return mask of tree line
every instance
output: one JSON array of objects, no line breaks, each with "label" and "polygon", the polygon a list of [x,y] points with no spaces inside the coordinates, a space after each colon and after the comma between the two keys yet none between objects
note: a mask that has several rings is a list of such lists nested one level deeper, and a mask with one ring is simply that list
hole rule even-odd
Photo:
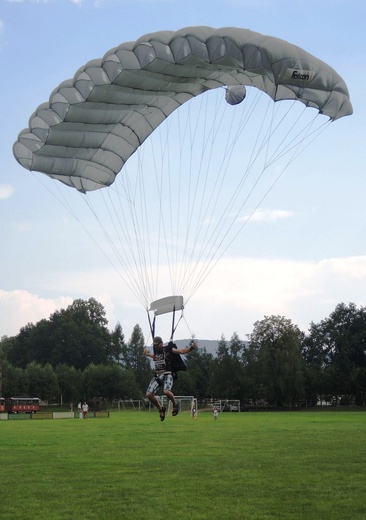
[{"label": "tree line", "polygon": [[[186,356],[188,371],[180,374],[174,386],[176,395],[193,395],[199,399],[237,399],[246,404],[263,402],[276,406],[314,406],[319,399],[340,404],[365,405],[366,379],[366,308],[357,306],[353,303],[337,305],[332,313],[318,324],[311,323],[307,334],[285,317],[272,315],[254,323],[252,332],[243,341],[235,332],[228,341],[222,335],[215,354],[208,353],[204,345],[199,343],[199,348]],[[143,354],[145,340],[139,324],[134,327],[130,339],[126,341],[121,324],[109,331],[104,306],[91,297],[89,300],[76,300],[68,307],[35,324],[27,324],[15,337],[3,337],[0,342],[0,392],[3,396],[30,395],[46,400],[65,403],[102,398],[110,401],[116,399],[144,399],[145,390],[152,374],[151,361]]]}]

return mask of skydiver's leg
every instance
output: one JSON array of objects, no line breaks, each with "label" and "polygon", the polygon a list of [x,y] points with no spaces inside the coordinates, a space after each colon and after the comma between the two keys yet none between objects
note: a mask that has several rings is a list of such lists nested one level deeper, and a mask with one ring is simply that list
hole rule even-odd
[{"label": "skydiver's leg", "polygon": [[162,382],[158,376],[156,376],[151,380],[146,392],[146,396],[153,405],[158,409],[161,421],[165,420],[165,409],[160,403],[155,394],[159,387],[161,386]]},{"label": "skydiver's leg", "polygon": [[175,407],[176,403],[175,397],[172,391],[173,383],[173,378],[172,374],[165,374],[164,377],[164,387],[163,392],[172,403]]},{"label": "skydiver's leg", "polygon": [[173,376],[170,374],[166,375],[165,374],[164,383],[164,390],[163,392],[172,403],[173,408],[172,415],[175,416],[178,414],[179,409],[174,395],[172,391],[173,383]]},{"label": "skydiver's leg", "polygon": [[153,405],[160,411],[162,407],[159,402],[155,395],[147,392],[146,395],[146,396]]},{"label": "skydiver's leg", "polygon": [[174,394],[170,391],[168,390],[164,390],[164,396],[165,394],[170,401],[171,401],[173,406],[176,406],[176,402]]}]

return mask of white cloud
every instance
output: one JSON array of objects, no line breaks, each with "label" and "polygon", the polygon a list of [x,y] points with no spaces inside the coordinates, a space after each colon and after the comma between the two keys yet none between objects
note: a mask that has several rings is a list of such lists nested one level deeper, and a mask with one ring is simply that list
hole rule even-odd
[{"label": "white cloud", "polygon": [[43,298],[37,295],[22,290],[6,291],[0,290],[0,314],[1,318],[0,325],[0,338],[4,335],[10,336],[15,335],[19,332],[20,328],[30,323],[36,323],[42,319],[48,319],[51,314],[57,310],[65,308],[73,302],[72,298],[62,296],[54,299]]},{"label": "white cloud", "polygon": [[14,192],[14,188],[12,186],[8,185],[0,185],[0,200],[2,200],[9,199]]},{"label": "white cloud", "polygon": [[[176,338],[185,338],[192,332],[202,339],[219,339],[222,333],[229,337],[235,330],[243,340],[253,329],[254,322],[272,314],[287,317],[303,331],[307,331],[311,322],[317,323],[329,316],[337,304],[353,302],[359,306],[366,306],[366,257],[351,257],[325,259],[318,262],[303,262],[281,259],[228,258],[221,260],[208,278],[190,301],[186,302],[185,319],[178,327]],[[95,272],[54,273],[46,288],[44,279],[38,282],[40,288],[62,296],[51,298],[42,297],[26,291],[0,291],[0,335],[14,335],[29,322],[35,323],[43,318],[47,318],[56,310],[67,307],[76,298],[86,299],[93,297],[103,304],[111,330],[119,320],[127,337],[138,322],[147,340],[149,334],[146,312],[118,279],[113,269]],[[157,319],[158,329],[164,337],[170,334],[170,316]]]},{"label": "white cloud", "polygon": [[213,273],[187,307],[186,312],[192,327],[199,337],[210,339],[218,339],[222,333],[229,336],[236,330],[242,338],[252,331],[254,322],[268,315],[281,315],[290,319],[304,331],[307,331],[311,322],[317,323],[329,316],[337,304],[353,302],[360,306],[366,306],[366,256],[346,258],[327,259],[319,262],[301,262],[279,259],[275,260],[240,258],[220,261]]},{"label": "white cloud", "polygon": [[250,220],[250,222],[263,222],[276,221],[282,219],[291,218],[296,214],[293,211],[281,210],[257,209],[252,215],[246,215],[240,219],[244,221]]}]

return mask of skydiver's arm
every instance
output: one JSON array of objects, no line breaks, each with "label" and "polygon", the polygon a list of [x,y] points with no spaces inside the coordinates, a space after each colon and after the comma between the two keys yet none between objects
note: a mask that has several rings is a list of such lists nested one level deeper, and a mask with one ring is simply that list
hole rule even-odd
[{"label": "skydiver's arm", "polygon": [[150,353],[149,353],[147,349],[144,349],[143,353],[148,357],[153,358],[151,359],[155,360],[155,355]]},{"label": "skydiver's arm", "polygon": [[193,350],[197,348],[197,346],[196,342],[193,342],[191,346],[186,348],[180,349],[172,348],[172,352],[175,354],[186,354]]}]

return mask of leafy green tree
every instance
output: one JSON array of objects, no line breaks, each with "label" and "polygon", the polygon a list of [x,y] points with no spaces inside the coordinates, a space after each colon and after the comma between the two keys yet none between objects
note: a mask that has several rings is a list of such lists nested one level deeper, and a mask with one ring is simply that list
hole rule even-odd
[{"label": "leafy green tree", "polygon": [[257,387],[263,389],[267,400],[281,406],[285,404],[292,406],[302,395],[302,369],[301,346],[301,333],[298,327],[292,324],[291,320],[278,316],[269,316],[255,323],[253,331],[249,336],[252,350],[252,355],[257,361]]},{"label": "leafy green tree", "polygon": [[330,361],[328,353],[328,348],[324,348],[327,338],[322,336],[314,323],[310,323],[310,333],[303,338],[301,352],[302,350],[303,366],[304,388],[304,396],[307,406],[316,406],[318,398],[327,400],[330,399],[331,390],[327,369]]},{"label": "leafy green tree", "polygon": [[124,369],[125,368],[133,371],[137,383],[142,393],[145,393],[147,385],[151,378],[152,373],[150,361],[144,354],[145,342],[143,333],[141,328],[137,323],[132,332],[131,337],[122,356]]},{"label": "leafy green tree", "polygon": [[6,359],[7,359],[9,350],[12,348],[14,337],[2,336],[0,340],[0,352],[3,360]]},{"label": "leafy green tree", "polygon": [[263,388],[256,383],[260,380],[260,374],[259,370],[258,357],[255,350],[248,342],[243,342],[243,348],[241,354],[241,358],[244,369],[244,373],[243,394],[242,400],[249,404],[251,402],[255,402],[264,397]]},{"label": "leafy green tree", "polygon": [[122,327],[118,322],[111,334],[111,344],[112,354],[113,358],[117,363],[122,364],[122,357],[126,350],[126,344],[124,340],[124,336],[123,332]]},{"label": "leafy green tree", "polygon": [[13,344],[14,338],[9,337],[7,336],[3,336],[0,341],[0,398],[6,395],[9,396],[9,394],[5,394],[5,389],[4,382],[5,374],[8,364],[8,353],[11,348]]},{"label": "leafy green tree", "polygon": [[60,364],[68,364],[82,370],[91,363],[100,364],[104,364],[113,361],[113,351],[110,339],[110,334],[107,328],[107,322],[104,307],[93,298],[91,298],[87,301],[81,300],[76,300],[65,310],[54,313],[51,317],[51,323],[53,331],[53,348],[51,356],[51,362],[54,367]]},{"label": "leafy green tree", "polygon": [[229,351],[232,358],[236,360],[239,360],[241,356],[243,349],[243,343],[236,332],[234,332],[230,340]]},{"label": "leafy green tree", "polygon": [[35,361],[41,364],[47,364],[50,360],[50,355],[53,345],[53,341],[50,324],[48,320],[43,319],[35,325],[33,324],[27,324],[25,327],[21,328],[19,334],[10,340],[10,345],[8,349],[7,358],[14,366],[25,368],[30,362]]},{"label": "leafy green tree", "polygon": [[23,369],[18,367],[15,367],[6,361],[3,361],[3,397],[20,396],[27,395],[28,389],[28,383],[26,375]]},{"label": "leafy green tree", "polygon": [[9,340],[8,345],[7,355],[6,356],[8,361],[13,365],[17,367],[25,368],[34,358],[33,347],[33,341],[32,341],[35,325],[28,323],[27,325],[21,328],[19,334]]},{"label": "leafy green tree", "polygon": [[219,342],[217,347],[216,356],[213,363],[212,371],[212,375],[209,387],[209,394],[214,397],[225,398],[227,397],[227,386],[226,381],[230,378],[229,369],[230,371],[229,362],[230,356],[226,340],[223,334]]},{"label": "leafy green tree", "polygon": [[3,368],[5,360],[5,357],[4,348],[1,342],[0,343],[0,397],[3,397]]},{"label": "leafy green tree", "polygon": [[[212,366],[211,364],[213,356],[211,354],[207,354],[205,347],[200,347],[183,356],[187,367],[187,371],[178,372],[177,377],[174,383],[174,394],[177,395],[193,396],[199,399],[207,397],[207,390],[212,371]],[[186,347],[191,346],[195,339],[188,341]],[[183,346],[178,347],[183,349]]]},{"label": "leafy green tree", "polygon": [[342,303],[337,305],[329,317],[323,320],[318,324],[311,324],[309,335],[305,341],[306,345],[311,344],[320,357],[324,380],[328,394],[335,396],[342,396],[347,402],[355,399],[357,403],[362,404],[366,402],[366,308],[362,307],[358,308],[353,302],[348,305]]},{"label": "leafy green tree", "polygon": [[77,370],[73,367],[68,365],[62,364],[64,365],[58,365],[55,370],[60,391],[60,404],[69,403],[75,403],[79,401],[81,395],[82,375],[81,371]]},{"label": "leafy green tree", "polygon": [[221,361],[224,361],[229,355],[229,351],[228,347],[227,342],[224,335],[222,335],[218,344],[216,354],[216,358]]},{"label": "leafy green tree", "polygon": [[25,373],[28,383],[28,395],[41,398],[43,400],[54,400],[59,394],[59,389],[56,375],[51,365],[49,364],[42,366],[35,362],[33,362],[26,366]]},{"label": "leafy green tree", "polygon": [[7,360],[15,366],[25,368],[32,360],[42,365],[49,363],[54,367],[61,364],[66,364],[82,370],[92,362],[98,364],[104,364],[115,362],[118,352],[117,331],[112,338],[107,326],[104,307],[92,297],[88,300],[76,300],[68,307],[52,314],[49,320],[42,320],[35,325],[29,324],[20,330],[20,334],[8,341]]},{"label": "leafy green tree", "polygon": [[213,372],[209,391],[212,396],[224,399],[243,399],[244,395],[245,370],[242,361],[243,342],[239,338],[236,332],[234,333],[228,345],[223,335],[217,348],[217,356],[213,363]]},{"label": "leafy green tree", "polygon": [[84,399],[90,400],[96,397],[101,397],[109,400],[118,399],[142,399],[142,394],[135,380],[133,371],[124,369],[117,365],[97,365],[91,364],[83,371],[83,391]]},{"label": "leafy green tree", "polygon": [[199,399],[209,397],[209,386],[213,370],[213,355],[207,352],[205,347],[200,347],[197,349],[192,351],[188,354],[186,359],[187,369],[187,373],[183,373],[186,379],[186,388],[184,391],[188,393],[183,393],[180,395],[192,395]]},{"label": "leafy green tree", "polygon": [[143,353],[145,346],[145,342],[142,330],[138,324],[136,324],[132,332],[130,340],[128,341],[126,350],[123,354],[123,364],[125,368],[135,370],[137,371],[142,362],[142,360],[146,361],[146,357]]}]

